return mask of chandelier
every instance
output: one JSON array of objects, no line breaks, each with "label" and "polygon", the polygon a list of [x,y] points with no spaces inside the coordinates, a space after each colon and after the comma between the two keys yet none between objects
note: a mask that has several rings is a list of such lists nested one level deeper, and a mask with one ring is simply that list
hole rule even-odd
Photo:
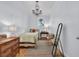
[{"label": "chandelier", "polygon": [[33,14],[35,14],[37,16],[41,14],[42,14],[42,10],[40,10],[39,3],[38,5],[39,1],[36,1],[35,8],[36,9],[32,10]]}]

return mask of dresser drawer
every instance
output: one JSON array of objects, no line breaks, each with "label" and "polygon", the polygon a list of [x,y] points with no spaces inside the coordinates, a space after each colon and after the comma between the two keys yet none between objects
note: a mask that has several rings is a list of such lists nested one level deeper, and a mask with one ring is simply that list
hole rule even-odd
[{"label": "dresser drawer", "polygon": [[14,50],[17,48],[19,48],[19,46],[20,45],[16,44],[11,48]]},{"label": "dresser drawer", "polygon": [[1,57],[6,57],[11,56],[11,49],[10,49],[6,50],[6,51],[1,53]]},{"label": "dresser drawer", "polygon": [[2,41],[0,41],[0,56],[3,57],[11,57],[16,56],[16,55],[19,51],[19,38],[15,38],[17,37],[13,38],[6,39]]},{"label": "dresser drawer", "polygon": [[1,52],[5,51],[6,50],[15,45],[15,47],[17,43],[18,45],[18,41],[11,41],[13,42],[8,42],[2,45],[1,48]]},{"label": "dresser drawer", "polygon": [[16,56],[17,54],[18,52],[19,54],[19,49],[17,48],[13,50],[15,52],[12,52],[12,56]]}]

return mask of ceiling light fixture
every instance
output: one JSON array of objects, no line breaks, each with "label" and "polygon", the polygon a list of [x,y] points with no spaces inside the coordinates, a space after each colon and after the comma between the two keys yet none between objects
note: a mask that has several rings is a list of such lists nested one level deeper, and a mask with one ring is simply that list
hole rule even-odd
[{"label": "ceiling light fixture", "polygon": [[33,14],[36,14],[34,15],[39,16],[41,13],[42,15],[42,10],[40,10],[39,3],[38,5],[39,1],[36,1],[35,8],[36,9],[32,10]]}]

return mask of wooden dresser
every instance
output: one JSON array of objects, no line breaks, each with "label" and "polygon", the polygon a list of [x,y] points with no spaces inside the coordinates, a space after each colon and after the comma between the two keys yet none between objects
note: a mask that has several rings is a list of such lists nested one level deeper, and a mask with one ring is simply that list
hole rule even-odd
[{"label": "wooden dresser", "polygon": [[12,57],[16,56],[16,55],[19,51],[19,37],[9,37],[11,38],[7,38],[0,40],[0,57]]}]

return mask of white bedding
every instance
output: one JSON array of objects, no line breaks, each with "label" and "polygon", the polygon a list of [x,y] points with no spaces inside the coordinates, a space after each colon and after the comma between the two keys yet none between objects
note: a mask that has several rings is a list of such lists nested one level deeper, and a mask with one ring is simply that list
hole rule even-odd
[{"label": "white bedding", "polygon": [[28,33],[24,33],[20,35],[20,42],[27,42],[36,43],[36,42],[38,39],[38,32],[33,32],[35,33],[30,32]]}]

